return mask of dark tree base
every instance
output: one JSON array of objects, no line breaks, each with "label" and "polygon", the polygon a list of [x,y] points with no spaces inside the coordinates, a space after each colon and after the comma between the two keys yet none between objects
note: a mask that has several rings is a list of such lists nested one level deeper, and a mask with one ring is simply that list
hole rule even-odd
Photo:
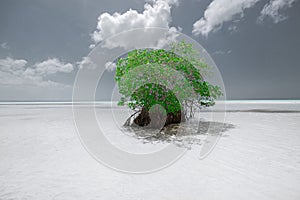
[{"label": "dark tree base", "polygon": [[168,125],[178,123],[186,121],[185,120],[181,113],[181,111],[179,111],[175,113],[169,113],[165,114],[159,111],[159,109],[155,110],[151,112],[145,109],[142,109],[142,110],[138,116],[133,120],[133,125],[141,126],[142,127],[146,126],[150,128],[160,129]]}]

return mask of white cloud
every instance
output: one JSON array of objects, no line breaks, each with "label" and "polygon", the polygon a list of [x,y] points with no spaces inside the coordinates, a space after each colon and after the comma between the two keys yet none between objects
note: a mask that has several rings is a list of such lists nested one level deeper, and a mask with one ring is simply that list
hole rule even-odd
[{"label": "white cloud", "polygon": [[201,35],[199,34],[206,36],[211,32],[220,29],[224,22],[225,22],[233,20],[237,15],[241,15],[239,16],[243,18],[244,10],[251,7],[255,5],[259,0],[213,0],[207,8],[204,13],[204,16],[193,24],[193,34],[196,35]]},{"label": "white cloud", "polygon": [[5,49],[9,49],[9,47],[7,43],[5,42],[3,43],[1,43],[0,47],[1,45],[1,48]]},{"label": "white cloud", "polygon": [[89,47],[91,49],[95,48],[96,45],[94,44],[90,44]]},{"label": "white cloud", "polygon": [[267,16],[272,18],[275,24],[276,23],[277,23],[287,19],[287,16],[285,16],[281,14],[280,13],[281,10],[292,7],[292,4],[296,2],[298,0],[271,0],[269,3],[264,6],[261,12],[261,16],[258,19],[259,22],[262,22]]},{"label": "white cloud", "polygon": [[112,62],[108,62],[105,64],[105,68],[107,71],[111,71],[110,72],[115,70],[117,67],[116,63]]},{"label": "white cloud", "polygon": [[[113,14],[105,13],[101,14],[98,18],[97,30],[92,34],[92,39],[97,43],[102,41],[112,36],[125,31],[135,29],[143,28],[156,27],[170,29],[169,24],[171,21],[171,9],[172,5],[179,3],[177,0],[154,0],[144,5],[144,11],[141,13],[135,10],[130,9],[126,12],[122,14],[118,13],[117,12]],[[117,41],[110,40],[106,40],[105,47],[112,48],[118,46],[127,47],[131,47],[137,45],[142,45],[153,46],[157,44],[151,44],[149,38],[156,38],[161,39],[159,34],[149,30],[145,29],[146,30],[141,30],[136,34],[131,35],[128,39],[128,37],[121,38]],[[175,27],[172,28],[172,33],[174,33]],[[171,36],[168,37],[171,38]]]},{"label": "white cloud", "polygon": [[165,37],[160,38],[157,43],[157,48],[163,48],[164,46],[176,41],[176,39],[179,35],[178,31],[180,31],[183,29],[179,27],[178,29],[174,27],[171,27],[168,31],[164,36]]},{"label": "white cloud", "polygon": [[[239,17],[242,18],[244,15],[244,10],[252,7],[261,0],[213,0],[206,9],[203,17],[196,21],[193,25],[193,35],[201,35],[206,36],[210,33],[216,31],[221,28],[224,23],[234,20]],[[265,5],[261,12],[261,15],[258,19],[259,22],[262,22],[266,16],[272,17],[274,24],[286,19],[287,17],[280,14],[279,12],[284,9],[291,7],[297,0],[270,0],[270,2]],[[231,26],[235,29],[229,28],[229,31],[235,31],[237,30],[236,26]]]},{"label": "white cloud", "polygon": [[37,62],[34,66],[34,69],[37,75],[38,74],[44,76],[46,75],[55,74],[59,72],[61,72],[68,73],[73,71],[73,65],[69,63],[66,64],[60,61],[56,58],[54,58],[38,63]]},{"label": "white cloud", "polygon": [[61,72],[68,73],[74,70],[73,65],[69,63],[64,63],[55,58],[51,59],[32,65],[28,65],[27,61],[22,59],[13,59],[9,57],[4,59],[0,59],[0,85],[20,85],[43,86],[62,86],[62,84],[46,79],[47,75],[55,74]]},{"label": "white cloud", "polygon": [[81,68],[92,69],[96,69],[97,65],[93,62],[91,60],[89,57],[83,57],[81,61],[76,63],[81,70]]},{"label": "white cloud", "polygon": [[14,74],[19,74],[22,70],[23,72],[25,65],[26,67],[27,61],[22,59],[16,60],[13,59],[9,57],[5,58],[7,59],[0,59],[0,69],[1,71],[5,71],[10,72]]}]

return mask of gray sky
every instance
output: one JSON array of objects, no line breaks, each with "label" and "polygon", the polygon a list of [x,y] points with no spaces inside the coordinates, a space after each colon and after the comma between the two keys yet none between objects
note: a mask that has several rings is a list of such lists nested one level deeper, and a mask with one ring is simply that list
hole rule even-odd
[{"label": "gray sky", "polygon": [[[177,0],[157,0],[153,1],[131,0],[91,0],[87,1],[77,0],[53,0],[49,1],[31,0],[0,0],[0,100],[71,100],[72,86],[77,71],[80,64],[91,50],[88,46],[99,43],[107,36],[132,28],[138,28],[153,26],[179,30],[198,41],[209,52],[222,74],[226,89],[228,99],[300,99],[300,68],[298,59],[300,55],[300,0],[294,0]],[[109,99],[109,92],[113,86],[113,72],[107,72],[108,76],[103,81],[108,86],[97,93],[100,100]],[[112,15],[115,11],[119,15]]]}]

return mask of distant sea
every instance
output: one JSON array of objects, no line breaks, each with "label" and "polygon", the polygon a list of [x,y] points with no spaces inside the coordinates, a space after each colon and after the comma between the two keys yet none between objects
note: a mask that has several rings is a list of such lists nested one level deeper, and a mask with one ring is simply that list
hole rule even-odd
[{"label": "distant sea", "polygon": [[[225,107],[221,106],[215,106],[207,108],[202,109],[201,112],[224,112],[224,108],[227,113],[234,112],[244,112],[267,113],[300,113],[300,100],[227,100],[225,103]],[[82,102],[62,101],[2,101],[0,104],[2,108],[15,106],[18,107],[27,107],[46,108],[50,106],[53,107],[62,107],[83,106],[93,106],[97,109],[129,109],[125,106],[122,107],[117,105],[117,101],[86,101]],[[216,101],[216,104],[222,105],[224,101]]]}]

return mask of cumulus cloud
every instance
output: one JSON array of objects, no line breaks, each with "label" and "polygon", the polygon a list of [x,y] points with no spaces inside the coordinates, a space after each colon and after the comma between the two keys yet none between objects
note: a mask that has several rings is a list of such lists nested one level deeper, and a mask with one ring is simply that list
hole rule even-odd
[{"label": "cumulus cloud", "polygon": [[112,62],[108,62],[105,64],[105,68],[107,71],[111,71],[110,72],[115,70],[117,67],[116,63]]},{"label": "cumulus cloud", "polygon": [[213,0],[207,8],[204,13],[204,16],[197,21],[193,24],[193,34],[196,35],[201,35],[199,34],[206,36],[211,32],[217,30],[222,26],[224,22],[225,22],[233,20],[238,14],[242,18],[244,14],[244,10],[251,7],[255,5],[259,0]]},{"label": "cumulus cloud", "polygon": [[4,59],[0,59],[0,85],[20,85],[43,86],[53,86],[64,85],[59,83],[45,79],[50,75],[62,72],[63,73],[68,73],[74,71],[73,65],[69,63],[64,63],[55,58],[46,60],[42,62],[32,65],[28,65],[27,61],[22,59],[13,59],[9,57]]},{"label": "cumulus cloud", "polygon": [[22,71],[23,71],[23,70],[27,63],[27,61],[22,59],[16,60],[13,59],[9,57],[5,58],[7,59],[0,59],[0,67],[1,71],[9,71],[13,73],[17,73],[17,74]]},{"label": "cumulus cloud", "polygon": [[[176,29],[175,27],[170,27],[169,24],[171,21],[171,9],[172,5],[179,3],[177,0],[154,0],[149,2],[144,5],[144,11],[140,13],[138,11],[131,9],[124,13],[123,14],[115,12],[114,14],[105,13],[101,14],[98,18],[97,29],[92,35],[92,39],[97,43],[117,34],[128,30],[155,27],[170,29],[171,28],[173,34]],[[143,43],[143,45],[153,46],[157,44],[147,43],[148,42],[153,41],[148,39],[149,37],[161,39],[160,36],[146,29],[137,32],[137,34],[130,35],[130,37],[118,38],[118,42],[111,39],[106,40],[104,46],[110,48],[118,46],[127,47],[131,47],[139,43]],[[167,38],[172,38],[172,35]]]},{"label": "cumulus cloud", "polygon": [[164,35],[163,37],[159,39],[156,46],[158,47],[156,48],[162,48],[167,45],[171,43],[176,41],[176,39],[179,35],[178,31],[179,31],[183,30],[179,27],[178,29],[174,27],[171,27]]},{"label": "cumulus cloud", "polygon": [[78,67],[81,69],[83,68],[88,69],[96,69],[97,65],[92,61],[91,60],[89,57],[83,57],[81,61],[77,62]]},{"label": "cumulus cloud", "polygon": [[64,63],[55,58],[51,59],[49,59],[45,61],[38,63],[35,64],[34,67],[33,67],[36,73],[43,76],[53,74],[60,72],[68,73],[73,71],[73,65],[69,63]]},{"label": "cumulus cloud", "polygon": [[266,17],[271,17],[275,24],[276,23],[280,22],[288,18],[280,13],[280,11],[285,9],[288,8],[292,7],[292,4],[296,2],[298,0],[271,0],[270,2],[263,7],[260,17],[258,18],[258,22],[262,22]]},{"label": "cumulus cloud", "polygon": [[[206,9],[203,17],[196,21],[193,25],[193,34],[197,36],[197,35],[201,35],[206,36],[210,33],[216,31],[221,28],[224,23],[234,20],[239,17],[239,18],[243,18],[245,10],[254,6],[255,4],[261,0],[213,0]],[[265,5],[262,10],[259,19],[258,17],[258,22],[262,22],[267,16],[272,18],[275,24],[279,22],[288,18],[280,13],[281,10],[291,7],[298,0],[270,0],[270,2]],[[231,26],[234,28],[233,31],[237,30],[236,26]],[[232,28],[229,28],[229,31],[232,31]]]},{"label": "cumulus cloud", "polygon": [[[90,58],[91,57],[83,57],[82,60],[76,63],[79,69],[88,69],[93,70],[97,68],[97,64],[94,63]],[[109,62],[105,63],[104,67],[107,71],[111,71],[115,70],[117,66],[116,67],[116,63],[112,62]]]}]

